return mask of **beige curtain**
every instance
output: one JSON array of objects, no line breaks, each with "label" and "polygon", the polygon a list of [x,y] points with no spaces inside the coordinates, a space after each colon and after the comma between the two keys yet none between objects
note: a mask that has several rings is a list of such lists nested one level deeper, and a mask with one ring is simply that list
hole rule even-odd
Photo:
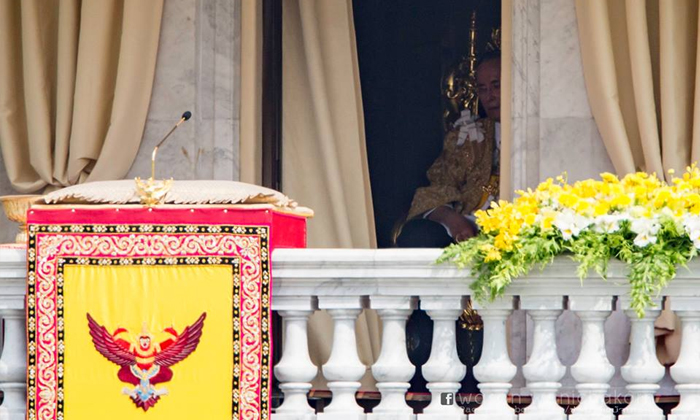
[{"label": "beige curtain", "polygon": [[[309,222],[309,247],[376,248],[373,211],[365,145],[364,124],[351,0],[284,0],[283,5],[283,172],[282,182],[284,192],[299,202],[314,209],[316,216]],[[358,340],[360,359],[369,367],[378,358],[380,341],[379,322],[375,312],[366,310],[357,323]],[[326,362],[330,353],[333,321],[324,313],[316,313],[309,323],[312,359],[318,366]],[[366,375],[363,383],[366,390],[372,382],[370,375]],[[323,387],[322,381],[316,380],[316,387]]]},{"label": "beige curtain", "polygon": [[681,171],[700,156],[700,93],[696,89],[698,49],[698,0],[577,0],[576,5],[585,79],[592,111],[611,159],[618,173],[623,174],[640,169],[662,175],[671,169]]},{"label": "beige curtain", "polygon": [[511,154],[512,148],[512,126],[511,122],[512,102],[512,62],[511,58],[513,38],[512,20],[513,12],[513,0],[502,0],[501,7],[501,57],[501,130],[500,173],[500,188],[499,195],[502,200],[509,200],[513,197],[512,180]]},{"label": "beige curtain", "polygon": [[258,185],[262,185],[262,28],[262,0],[242,0],[241,9],[241,69],[240,154],[240,181]]},{"label": "beige curtain", "polygon": [[284,192],[306,206],[313,208],[317,215],[309,225],[309,242],[311,247],[343,247],[372,248],[376,246],[374,223],[364,131],[364,123],[351,0],[288,0],[283,2],[283,170],[282,181]]},{"label": "beige curtain", "polygon": [[46,187],[61,187],[82,182],[121,178],[127,173],[139,148],[147,114],[153,81],[163,4],[163,0],[0,0],[0,144],[8,175],[14,187],[21,192],[34,192]]},{"label": "beige curtain", "polygon": [[[700,90],[698,60],[700,56],[698,52],[698,0],[576,0],[577,16],[586,86],[592,111],[608,152],[617,172],[622,175],[638,169],[664,176],[671,169],[679,172],[700,157]],[[660,360],[667,364],[675,362],[679,350],[677,320],[670,311],[664,311],[657,322],[657,335],[661,336],[657,348]]]}]

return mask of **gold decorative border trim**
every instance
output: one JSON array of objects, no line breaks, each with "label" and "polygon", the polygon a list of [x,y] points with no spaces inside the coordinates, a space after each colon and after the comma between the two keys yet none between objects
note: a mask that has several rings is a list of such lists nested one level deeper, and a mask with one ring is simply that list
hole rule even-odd
[{"label": "gold decorative border trim", "polygon": [[[270,295],[269,228],[264,226],[208,225],[158,225],[140,224],[42,225],[34,224],[29,226],[27,304],[28,382],[27,415],[30,420],[63,420],[63,359],[65,348],[63,344],[63,266],[67,264],[90,265],[124,265],[131,264],[154,265],[182,264],[199,265],[217,265],[231,263],[234,267],[233,325],[234,357],[232,419],[269,419],[270,349]],[[253,320],[254,328],[241,330],[242,321],[240,307],[242,299],[253,299],[257,305],[255,312],[243,314],[244,318]],[[259,364],[251,367],[249,360],[241,360],[241,353],[244,349],[259,353]],[[260,281],[259,288],[251,287],[251,280]],[[147,255],[154,250],[161,255]],[[242,343],[255,343],[244,347]]]}]

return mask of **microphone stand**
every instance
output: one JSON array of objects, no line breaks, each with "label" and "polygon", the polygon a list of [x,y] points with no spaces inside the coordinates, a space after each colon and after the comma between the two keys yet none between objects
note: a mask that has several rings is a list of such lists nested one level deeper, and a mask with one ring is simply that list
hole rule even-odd
[{"label": "microphone stand", "polygon": [[191,112],[186,111],[181,118],[163,138],[157,144],[152,152],[151,165],[151,177],[145,182],[138,177],[135,178],[137,195],[138,194],[142,204],[151,207],[155,205],[162,204],[172,185],[173,179],[158,181],[155,178],[155,168],[156,158],[158,150],[166,140],[180,125],[191,117]]}]

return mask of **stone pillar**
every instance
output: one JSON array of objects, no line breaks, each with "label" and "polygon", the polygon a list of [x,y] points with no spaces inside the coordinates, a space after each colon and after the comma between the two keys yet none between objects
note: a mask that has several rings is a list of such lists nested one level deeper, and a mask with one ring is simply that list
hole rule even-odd
[{"label": "stone pillar", "polygon": [[318,420],[365,420],[366,416],[363,409],[356,403],[355,394],[361,385],[359,381],[365,375],[366,367],[359,359],[356,342],[355,323],[363,307],[362,298],[355,296],[335,296],[331,297],[321,296],[319,300],[319,309],[326,309],[334,322],[333,341],[331,353],[329,360],[321,369],[328,382],[328,386],[332,393],[332,400],[322,413],[317,414]]},{"label": "stone pillar", "polygon": [[285,341],[281,360],[274,368],[275,375],[280,382],[280,388],[285,396],[282,404],[272,415],[272,420],[316,420],[315,412],[308,404],[307,395],[311,387],[311,382],[316,376],[318,369],[311,361],[309,354],[307,328],[308,320],[316,308],[315,298],[308,297],[278,297],[273,300],[273,309],[278,311],[284,320],[284,333]]},{"label": "stone pillar", "polygon": [[700,341],[700,297],[675,297],[671,299],[671,307],[681,319],[682,325],[682,339],[679,357],[670,370],[671,375],[677,384],[676,388],[680,394],[680,402],[668,416],[668,420],[696,420],[700,411],[700,353],[697,348]]},{"label": "stone pillar", "polygon": [[[422,414],[418,414],[418,420],[467,420],[462,408],[457,405],[456,394],[460,387],[460,382],[466,374],[466,366],[462,364],[458,357],[456,345],[456,321],[463,310],[460,297],[444,297],[430,296],[421,298],[421,308],[425,310],[434,322],[431,351],[429,359],[422,367],[423,376],[428,382],[427,388],[431,393],[431,401]],[[451,404],[447,405],[442,404],[442,395],[451,396]]]},{"label": "stone pillar", "polygon": [[612,296],[590,297],[571,296],[569,300],[569,306],[583,322],[583,334],[581,351],[578,359],[571,369],[572,374],[578,383],[576,387],[581,396],[581,401],[569,417],[569,420],[615,420],[612,409],[605,404],[605,395],[610,386],[609,382],[616,370],[609,361],[606,354],[604,328],[605,320],[612,312]]},{"label": "stone pillar", "polygon": [[632,323],[631,332],[631,343],[629,359],[621,369],[623,378],[629,383],[627,388],[632,398],[630,405],[625,408],[622,414],[618,416],[618,420],[664,420],[663,410],[656,405],[654,399],[655,392],[661,387],[657,384],[664,378],[665,369],[660,363],[656,355],[656,343],[654,331],[654,322],[661,312],[661,298],[653,299],[657,309],[648,307],[643,318],[639,318],[635,310],[630,309],[630,298],[620,298],[622,307]]},{"label": "stone pillar", "polygon": [[3,333],[3,347],[0,359],[0,389],[5,394],[0,410],[0,420],[24,420],[26,412],[26,345],[25,322],[25,312],[23,302],[14,301],[0,309],[0,316],[4,324]]},{"label": "stone pillar", "polygon": [[473,302],[474,308],[478,310],[484,323],[484,331],[482,357],[479,362],[474,368],[474,377],[480,381],[479,388],[483,395],[483,403],[469,416],[470,420],[516,420],[517,416],[507,402],[507,394],[511,387],[510,381],[515,377],[517,369],[510,359],[507,346],[506,331],[506,320],[512,312],[513,306],[512,297],[505,297],[493,302],[483,305],[478,302]]},{"label": "stone pillar", "polygon": [[379,405],[367,416],[369,420],[416,420],[412,408],[408,406],[405,400],[405,395],[409,387],[409,381],[414,376],[416,368],[409,360],[406,347],[406,321],[417,305],[415,299],[408,297],[371,297],[371,307],[377,311],[382,320],[382,344],[380,356],[371,369],[382,397]]},{"label": "stone pillar", "polygon": [[549,297],[521,296],[521,309],[527,310],[534,323],[534,343],[532,353],[527,363],[523,368],[524,375],[527,380],[527,387],[532,393],[532,404],[525,408],[524,413],[519,416],[520,420],[566,420],[565,410],[557,404],[556,397],[557,390],[562,387],[560,382],[567,370],[559,359],[557,352],[555,323],[563,309],[563,298]]}]

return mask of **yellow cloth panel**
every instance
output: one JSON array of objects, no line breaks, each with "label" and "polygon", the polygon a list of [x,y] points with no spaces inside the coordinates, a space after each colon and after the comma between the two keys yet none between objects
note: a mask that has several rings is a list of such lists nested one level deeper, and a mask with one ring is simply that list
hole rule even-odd
[{"label": "yellow cloth panel", "polygon": [[[231,266],[74,266],[65,267],[64,276],[65,322],[65,420],[117,420],[147,418],[151,420],[195,419],[226,420],[231,418],[232,373],[233,369],[232,314],[233,275]],[[144,322],[159,343],[165,339],[162,329],[173,326],[178,333],[198,319],[202,312],[207,312],[200,343],[195,351],[186,359],[172,366],[173,376],[171,381],[156,385],[156,389],[167,388],[168,393],[146,412],[136,406],[127,395],[122,395],[122,388],[134,386],[120,381],[117,376],[119,367],[102,356],[95,348],[90,337],[86,316],[87,312],[111,333],[118,327],[124,327],[134,336],[140,333]]]}]

